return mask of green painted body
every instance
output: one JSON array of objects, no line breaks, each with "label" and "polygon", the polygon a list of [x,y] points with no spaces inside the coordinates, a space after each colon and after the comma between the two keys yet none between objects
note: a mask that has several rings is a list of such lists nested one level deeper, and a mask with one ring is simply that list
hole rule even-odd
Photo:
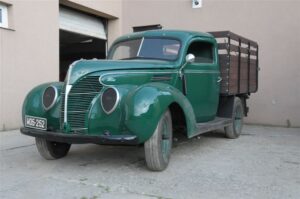
[{"label": "green painted body", "polygon": [[[180,51],[177,59],[173,61],[151,60],[80,60],[71,64],[65,83],[49,83],[38,86],[29,92],[24,102],[22,116],[24,121],[25,115],[46,118],[49,131],[60,132],[68,134],[78,133],[90,135],[101,135],[109,132],[110,135],[137,135],[139,143],[143,143],[151,137],[163,113],[173,104],[177,104],[181,109],[184,115],[187,129],[187,136],[192,137],[197,132],[196,124],[200,122],[206,122],[215,118],[218,106],[220,84],[216,81],[220,75],[216,41],[211,35],[204,33],[180,31],[161,31],[150,31],[132,34],[120,37],[112,46],[121,41],[135,38],[150,37],[161,37],[174,38],[180,41],[181,45]],[[88,105],[87,111],[83,119],[84,130],[76,131],[72,127],[65,119],[63,114],[61,114],[64,98],[60,93],[65,93],[68,86],[73,88],[86,77],[93,77],[96,83],[102,85],[100,91],[94,95]],[[212,64],[186,64],[185,58],[189,44],[195,40],[200,40],[210,42],[214,47],[214,60]],[[120,99],[115,110],[109,114],[105,113],[101,105],[101,97],[103,90],[108,87],[113,87],[118,90]],[[42,103],[42,96],[45,89],[51,85],[58,89],[58,97],[54,106],[49,110],[44,109]],[[184,93],[184,85],[183,81],[180,77],[179,70],[185,63],[186,65],[183,71],[186,83],[186,96]],[[77,102],[76,106],[81,107],[81,103]],[[67,108],[72,105],[68,104]],[[68,118],[72,118],[68,114]]]}]

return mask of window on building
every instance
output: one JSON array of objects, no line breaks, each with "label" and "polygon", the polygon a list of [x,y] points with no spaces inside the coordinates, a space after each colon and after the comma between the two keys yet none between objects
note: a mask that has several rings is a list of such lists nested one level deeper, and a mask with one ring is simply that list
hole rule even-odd
[{"label": "window on building", "polygon": [[7,5],[1,4],[0,5],[0,27],[7,28],[8,28],[8,10]]}]

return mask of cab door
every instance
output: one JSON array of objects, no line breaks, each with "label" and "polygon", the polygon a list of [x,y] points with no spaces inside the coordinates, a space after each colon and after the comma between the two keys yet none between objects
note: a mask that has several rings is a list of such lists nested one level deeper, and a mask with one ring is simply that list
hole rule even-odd
[{"label": "cab door", "polygon": [[218,65],[216,41],[212,40],[203,39],[199,38],[191,41],[186,51],[186,55],[189,54],[193,54],[195,58],[194,62],[187,64],[184,68],[184,77],[183,79],[185,87],[185,93],[187,97],[193,106],[196,117],[197,122],[204,122],[212,120],[215,118],[218,106],[219,99],[220,79],[219,65]]}]

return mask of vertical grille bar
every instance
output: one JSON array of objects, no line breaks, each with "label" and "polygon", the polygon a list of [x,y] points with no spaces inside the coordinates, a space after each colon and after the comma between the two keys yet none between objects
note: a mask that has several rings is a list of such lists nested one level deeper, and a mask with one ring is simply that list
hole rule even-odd
[{"label": "vertical grille bar", "polygon": [[65,104],[64,106],[65,102],[65,99],[64,101],[65,97],[65,86],[61,93],[61,108],[60,119],[61,129],[65,128],[64,127],[63,124],[64,126],[64,110]]}]

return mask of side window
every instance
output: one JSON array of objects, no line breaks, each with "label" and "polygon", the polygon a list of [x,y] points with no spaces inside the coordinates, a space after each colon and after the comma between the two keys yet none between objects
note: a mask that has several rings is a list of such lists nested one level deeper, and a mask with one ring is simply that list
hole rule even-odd
[{"label": "side window", "polygon": [[188,54],[190,53],[194,55],[195,57],[195,63],[213,63],[213,44],[206,42],[193,42],[189,47],[187,53]]}]

